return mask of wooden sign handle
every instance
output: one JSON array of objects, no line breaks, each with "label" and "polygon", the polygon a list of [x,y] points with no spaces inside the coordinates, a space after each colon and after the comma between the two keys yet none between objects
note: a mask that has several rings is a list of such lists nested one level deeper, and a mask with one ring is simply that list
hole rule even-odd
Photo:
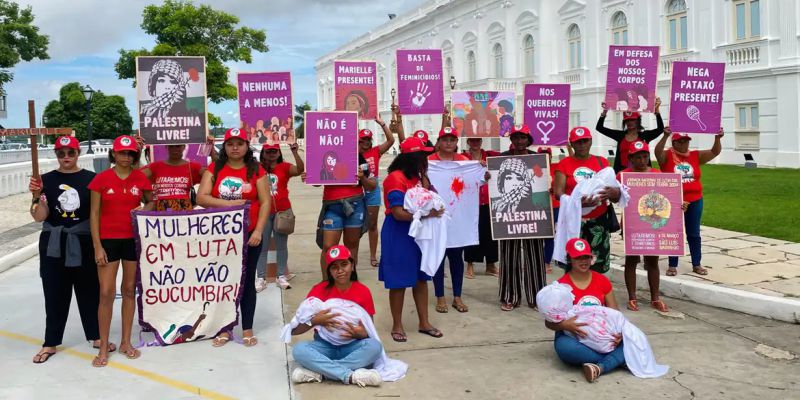
[{"label": "wooden sign handle", "polygon": [[[39,171],[38,154],[38,150],[37,135],[30,135],[31,156],[32,174],[33,178],[40,179]],[[35,108],[35,104],[33,100],[28,100],[28,106],[29,120],[30,128],[36,128]]]}]

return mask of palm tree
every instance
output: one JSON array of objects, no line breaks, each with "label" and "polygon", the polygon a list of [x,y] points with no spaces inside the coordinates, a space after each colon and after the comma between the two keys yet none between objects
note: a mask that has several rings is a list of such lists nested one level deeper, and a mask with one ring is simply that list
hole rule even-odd
[{"label": "palm tree", "polygon": [[304,121],[305,111],[311,111],[311,107],[308,101],[306,101],[302,104],[296,105],[294,106],[295,112],[294,120],[295,124],[298,124],[295,130],[295,135],[297,139],[304,138]]}]

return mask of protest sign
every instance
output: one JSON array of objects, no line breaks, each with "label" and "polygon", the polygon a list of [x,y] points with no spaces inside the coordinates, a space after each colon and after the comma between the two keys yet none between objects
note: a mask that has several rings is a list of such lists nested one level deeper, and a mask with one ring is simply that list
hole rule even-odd
[{"label": "protest sign", "polygon": [[358,161],[358,138],[357,134],[358,126],[357,112],[348,111],[331,111],[327,112],[315,111],[305,111],[306,163],[306,183],[314,185],[353,185],[358,183],[357,175]]},{"label": "protest sign", "polygon": [[623,172],[621,176],[623,185],[628,186],[630,197],[627,207],[623,210],[623,230],[626,255],[675,256],[683,256],[685,252],[684,247],[684,216],[681,207],[683,201],[681,175],[676,173],[649,173]]},{"label": "protest sign", "polygon": [[239,104],[240,126],[249,136],[251,145],[285,143],[290,144],[296,141],[293,122],[294,112],[292,96],[291,76],[289,72],[275,72],[243,73],[239,72],[237,76],[237,83]]},{"label": "protest sign", "polygon": [[605,102],[610,109],[620,111],[632,111],[653,112],[655,106],[657,75],[659,60],[659,46],[621,46],[611,45],[609,49]]},{"label": "protest sign", "polygon": [[693,62],[685,62],[677,61],[672,64],[672,76],[670,102],[670,113],[669,124],[671,129],[676,132],[687,133],[708,133],[717,134],[721,126],[722,100],[725,71],[725,63]]},{"label": "protest sign", "polygon": [[357,111],[359,119],[371,120],[376,118],[378,110],[377,87],[377,72],[376,61],[334,61],[335,110],[340,111]]},{"label": "protest sign", "polygon": [[187,211],[158,212],[150,211],[134,211],[134,227],[138,257],[137,274],[139,322],[144,331],[154,332],[158,344],[166,345],[211,338],[223,331],[227,331],[238,324],[238,309],[245,282],[245,261],[249,204],[241,206]]},{"label": "protest sign", "polygon": [[533,145],[558,146],[565,145],[568,138],[571,84],[526,84],[524,90],[524,109],[523,113],[524,123],[530,128],[533,139]]},{"label": "protest sign", "polygon": [[522,155],[491,157],[487,158],[487,164],[491,177],[488,182],[490,202],[490,215],[492,235],[494,240],[516,239],[549,238],[554,236],[553,213],[550,192],[550,175],[547,154]]},{"label": "protest sign", "polygon": [[[182,159],[199,164],[203,167],[208,167],[208,156],[202,152],[203,144],[187,144],[184,149]],[[169,157],[167,145],[152,145],[153,153],[152,161],[166,161]]]},{"label": "protest sign", "polygon": [[445,204],[446,211],[450,218],[447,222],[447,233],[446,248],[455,248],[479,244],[479,197],[480,189],[485,174],[485,170],[478,161],[431,161],[429,163],[427,174],[431,183],[437,190]]},{"label": "protest sign", "polygon": [[464,137],[503,137],[508,136],[514,127],[514,109],[515,97],[514,92],[482,91],[453,91],[452,96],[452,126]]},{"label": "protest sign", "polygon": [[207,124],[206,82],[204,57],[136,57],[136,79],[140,134],[148,144],[171,144],[202,143],[206,142]]},{"label": "protest sign", "polygon": [[442,69],[442,53],[440,49],[422,49],[418,50],[397,50],[396,54],[398,95],[398,103],[401,113],[408,115],[417,114],[441,114],[444,110],[444,83]]}]

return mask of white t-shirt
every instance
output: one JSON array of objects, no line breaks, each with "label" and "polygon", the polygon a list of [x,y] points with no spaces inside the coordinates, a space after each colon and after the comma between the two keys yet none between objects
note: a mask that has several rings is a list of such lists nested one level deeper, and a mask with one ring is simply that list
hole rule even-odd
[{"label": "white t-shirt", "polygon": [[485,170],[478,161],[435,161],[429,161],[428,176],[431,182],[445,203],[446,210],[450,217],[447,229],[447,248],[456,248],[479,244],[478,226],[479,214],[479,197],[480,187],[483,183]]}]

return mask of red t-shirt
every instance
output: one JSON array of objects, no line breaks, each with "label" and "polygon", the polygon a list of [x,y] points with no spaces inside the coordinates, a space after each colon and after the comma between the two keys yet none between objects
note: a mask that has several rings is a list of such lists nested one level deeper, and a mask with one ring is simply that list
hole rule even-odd
[{"label": "red t-shirt", "polygon": [[551,163],[549,168],[551,180],[551,184],[550,186],[552,206],[554,208],[559,208],[560,206],[560,202],[553,193],[553,187],[555,180],[555,172],[558,167],[558,162],[554,163]]},{"label": "red t-shirt", "polygon": [[660,167],[662,172],[676,173],[680,174],[682,178],[683,196],[683,201],[690,202],[696,201],[703,197],[702,193],[701,174],[699,151],[696,150],[690,151],[688,157],[682,157],[674,153],[673,149],[669,149],[665,151],[665,162]]},{"label": "red t-shirt", "polygon": [[284,162],[282,163],[276,164],[273,170],[269,175],[270,192],[272,196],[272,211],[278,212],[287,210],[291,208],[291,204],[289,198],[288,184],[290,177],[290,170],[292,164]]},{"label": "red t-shirt", "polygon": [[154,199],[158,200],[177,199],[188,199],[190,188],[195,184],[199,184],[201,179],[200,171],[202,167],[198,163],[192,162],[183,165],[177,166],[170,165],[163,161],[156,161],[144,167],[151,172],[151,180],[153,184],[154,194]]},{"label": "red t-shirt", "polygon": [[96,175],[89,185],[89,189],[101,194],[100,227],[100,239],[129,239],[134,237],[131,211],[141,205],[142,197],[145,191],[152,191],[151,183],[143,172],[137,169],[132,170],[129,176],[123,180],[116,173],[112,167]]},{"label": "red t-shirt", "polygon": [[306,298],[315,297],[323,301],[333,298],[337,298],[351,301],[359,305],[370,315],[374,315],[375,311],[373,299],[370,290],[366,286],[361,283],[356,281],[352,283],[350,288],[343,292],[334,286],[329,288],[327,287],[328,281],[323,281],[312,287]]},{"label": "red t-shirt", "polygon": [[[455,153],[452,161],[468,161],[471,159],[462,154]],[[443,160],[439,157],[439,154],[440,153],[436,152],[428,156],[429,160],[433,161],[434,160],[439,161]]]},{"label": "red t-shirt", "polygon": [[606,306],[605,296],[612,291],[612,285],[607,277],[594,271],[590,271],[592,277],[590,283],[584,290],[576,287],[568,273],[559,278],[558,282],[570,285],[574,296],[574,304],[586,306]]},{"label": "red t-shirt", "polygon": [[[248,232],[252,232],[256,227],[260,206],[257,188],[257,180],[266,174],[260,164],[257,171],[248,182],[247,177],[247,166],[235,169],[226,164],[219,172],[211,191],[211,195],[216,198],[227,200],[238,200],[240,199],[249,200],[250,206]],[[207,169],[213,173],[215,167],[213,163]]]},{"label": "red t-shirt", "polygon": [[381,155],[379,147],[376,146],[362,153],[362,155],[367,162],[369,166],[370,176],[377,178],[379,174],[379,163]]},{"label": "red t-shirt", "polygon": [[364,191],[362,186],[358,185],[323,185],[323,200],[325,201],[338,200],[356,196],[363,195]]},{"label": "red t-shirt", "polygon": [[[489,197],[488,182],[481,185],[479,193],[479,205],[489,205]],[[501,155],[500,153],[495,151],[488,151],[481,149],[481,156],[480,161],[486,161],[487,157],[492,157]],[[473,159],[471,154],[468,149],[461,153],[469,160]]]},{"label": "red t-shirt", "polygon": [[416,178],[409,179],[404,175],[402,171],[397,170],[390,173],[383,182],[383,193],[385,209],[385,214],[387,215],[391,214],[391,207],[389,201],[389,194],[394,191],[400,191],[404,196],[407,190],[415,186],[420,181]]},{"label": "red t-shirt", "polygon": [[[587,179],[591,179],[595,173],[610,165],[606,158],[590,155],[588,159],[584,160],[580,160],[574,157],[566,157],[557,164],[558,171],[564,174],[566,178],[565,194],[570,195],[579,182]],[[607,208],[607,204],[603,203],[582,217],[589,219],[596,218],[604,214]]]}]

